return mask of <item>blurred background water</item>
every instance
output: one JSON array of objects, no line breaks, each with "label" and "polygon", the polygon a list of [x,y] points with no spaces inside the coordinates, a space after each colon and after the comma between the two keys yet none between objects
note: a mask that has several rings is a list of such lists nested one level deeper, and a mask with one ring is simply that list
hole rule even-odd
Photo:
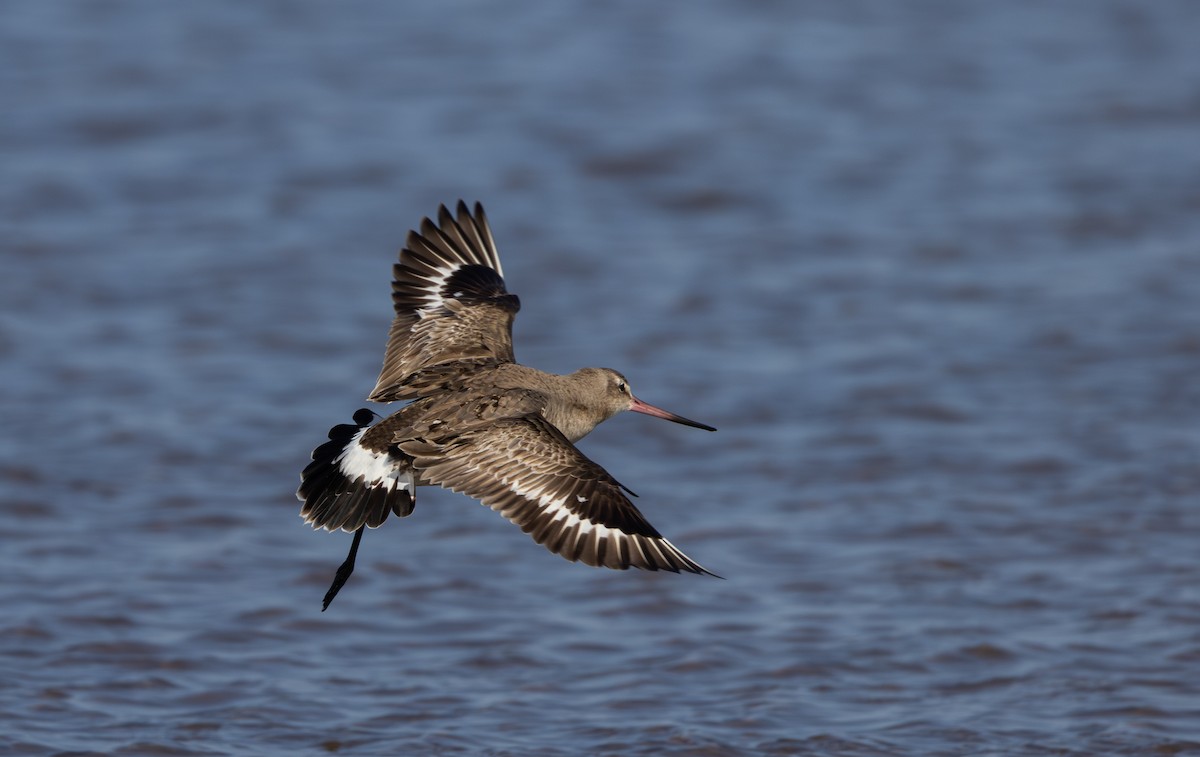
[{"label": "blurred background water", "polygon": [[[1200,9],[1190,1],[1077,0],[1057,3],[610,3],[26,2],[6,2],[0,24],[0,251],[0,421],[0,751],[9,754],[947,754],[1200,753],[1200,45]],[[638,505],[675,544],[726,579],[590,570],[550,555],[487,509],[450,492],[423,491],[415,515],[367,534],[356,574],[327,614],[319,602],[350,539],[311,531],[297,518],[297,475],[331,424],[345,422],[374,383],[390,318],[389,269],[408,228],[460,196],[488,207],[510,287],[524,302],[516,328],[518,359],[549,371],[604,364],[625,371],[642,398],[721,428],[711,435],[628,414],[607,423],[580,446],[641,495]]]}]

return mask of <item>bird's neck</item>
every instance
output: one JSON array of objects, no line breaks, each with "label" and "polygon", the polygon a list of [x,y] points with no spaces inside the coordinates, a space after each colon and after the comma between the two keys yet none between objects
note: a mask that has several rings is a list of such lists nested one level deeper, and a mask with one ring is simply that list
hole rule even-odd
[{"label": "bird's neck", "polygon": [[585,436],[609,416],[601,409],[593,406],[588,402],[589,396],[585,388],[580,386],[575,374],[562,375],[548,374],[550,384],[543,416],[572,442],[577,441]]}]

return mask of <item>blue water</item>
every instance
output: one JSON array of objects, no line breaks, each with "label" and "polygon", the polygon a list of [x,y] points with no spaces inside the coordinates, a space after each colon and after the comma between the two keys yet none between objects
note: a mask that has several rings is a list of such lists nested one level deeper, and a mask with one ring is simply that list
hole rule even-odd
[{"label": "blue water", "polygon": [[[874,3],[504,4],[43,2],[8,2],[0,19],[0,255],[0,503],[0,752],[11,754],[955,755],[1200,753],[1200,51],[1194,3],[1085,0],[1053,4]],[[409,227],[459,196],[486,204],[511,290],[523,298],[515,335],[518,359],[549,371],[597,364],[623,370],[642,399],[721,428],[713,435],[629,414],[609,421],[580,446],[640,495],[638,506],[677,546],[727,580],[589,569],[552,556],[493,513],[458,494],[423,489],[414,515],[367,534],[356,573],[326,614],[319,604],[350,539],[307,529],[292,494],[312,448],[359,406],[375,381],[390,317],[389,269]]]}]

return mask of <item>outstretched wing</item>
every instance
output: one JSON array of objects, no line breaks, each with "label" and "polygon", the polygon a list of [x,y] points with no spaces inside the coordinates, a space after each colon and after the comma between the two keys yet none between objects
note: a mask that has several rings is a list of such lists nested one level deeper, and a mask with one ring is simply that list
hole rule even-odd
[{"label": "outstretched wing", "polygon": [[506,292],[498,255],[482,206],[476,202],[473,215],[460,199],[455,218],[444,205],[439,208],[437,224],[425,217],[418,232],[410,232],[394,270],[393,302],[396,315],[389,333],[384,363],[376,385],[368,399],[381,402],[420,397],[420,390],[405,383],[414,373],[430,367],[465,361],[463,365],[477,365],[480,361],[513,362],[511,330],[513,319],[519,308],[519,298]]},{"label": "outstretched wing", "polygon": [[618,569],[637,568],[713,575],[661,536],[622,492],[622,486],[608,473],[577,450],[555,427],[538,415],[505,418],[461,433],[440,444],[422,440],[399,442],[400,450],[413,457],[421,479],[473,497],[500,513],[557,555],[593,566]]}]

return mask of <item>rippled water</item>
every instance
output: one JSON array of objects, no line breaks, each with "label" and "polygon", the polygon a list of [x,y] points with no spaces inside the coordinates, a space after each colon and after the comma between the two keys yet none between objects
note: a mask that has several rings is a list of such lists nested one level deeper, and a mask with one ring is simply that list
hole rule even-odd
[{"label": "rippled water", "polygon": [[[40,2],[9,2],[0,21],[3,275],[0,279],[1,438],[0,443],[0,751],[9,754],[666,754],[1175,754],[1200,752],[1200,57],[1192,2],[1079,1],[1054,4],[871,3],[505,4]],[[561,561],[477,503],[443,491],[423,491],[415,515],[367,534],[356,574],[327,614],[319,602],[350,540],[305,528],[292,493],[313,445],[361,404],[377,372],[389,318],[388,269],[408,227],[459,196],[487,204],[512,290],[522,297],[517,357],[549,371],[604,364],[627,372],[640,397],[721,428],[712,435],[628,414],[608,422],[581,446],[641,495],[639,506],[673,542],[726,579],[597,571]]]}]

